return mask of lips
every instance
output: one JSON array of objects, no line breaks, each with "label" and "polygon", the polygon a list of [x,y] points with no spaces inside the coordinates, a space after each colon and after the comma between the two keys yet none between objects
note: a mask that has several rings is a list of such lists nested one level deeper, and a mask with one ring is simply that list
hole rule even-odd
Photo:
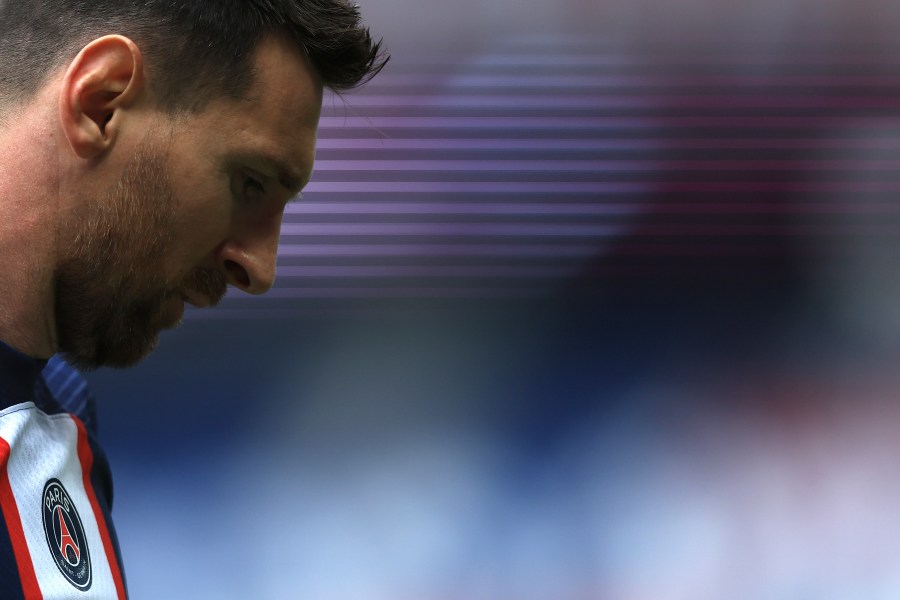
[{"label": "lips", "polygon": [[200,294],[193,292],[182,292],[181,297],[184,302],[198,308],[205,308],[211,305],[210,299]]},{"label": "lips", "polygon": [[178,289],[181,297],[184,302],[196,307],[201,308],[216,306],[226,294],[227,288],[227,280],[224,274],[213,269],[205,268],[198,268],[191,272],[181,283]]},{"label": "lips", "polygon": [[224,291],[207,294],[192,290],[181,290],[181,299],[186,303],[198,308],[204,308],[216,306],[225,295]]},{"label": "lips", "polygon": [[181,283],[179,290],[182,300],[189,304],[198,308],[205,308],[219,304],[228,288],[228,282],[224,274],[214,269],[204,268],[198,268],[191,272]]}]

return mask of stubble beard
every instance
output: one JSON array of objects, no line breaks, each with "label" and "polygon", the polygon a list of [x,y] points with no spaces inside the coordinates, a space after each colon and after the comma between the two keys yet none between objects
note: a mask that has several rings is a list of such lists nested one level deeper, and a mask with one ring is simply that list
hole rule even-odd
[{"label": "stubble beard", "polygon": [[165,272],[166,257],[172,245],[176,203],[165,162],[166,153],[146,139],[126,167],[120,180],[99,200],[85,199],[86,213],[73,225],[79,229],[72,244],[63,251],[56,273],[55,290],[55,310],[58,348],[68,361],[82,370],[91,370],[103,366],[122,368],[136,364],[156,347],[161,330],[177,326],[181,322],[165,309],[180,301],[184,290],[195,290],[217,303],[225,293],[226,283],[224,274],[209,268],[195,268],[177,282],[168,281]]}]

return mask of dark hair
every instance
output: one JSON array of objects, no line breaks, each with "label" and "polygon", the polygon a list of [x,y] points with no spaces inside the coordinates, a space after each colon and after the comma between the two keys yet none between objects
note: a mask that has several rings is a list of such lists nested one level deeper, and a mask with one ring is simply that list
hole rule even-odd
[{"label": "dark hair", "polygon": [[49,73],[67,63],[91,40],[106,34],[120,34],[132,38],[144,52],[145,67],[152,78],[152,85],[163,108],[171,112],[199,110],[217,95],[241,98],[253,81],[253,53],[266,34],[281,35],[295,42],[320,77],[324,86],[338,92],[360,86],[380,71],[388,60],[380,41],[375,42],[362,24],[358,6],[345,0],[0,0],[0,97],[15,101],[29,99],[40,87]]}]

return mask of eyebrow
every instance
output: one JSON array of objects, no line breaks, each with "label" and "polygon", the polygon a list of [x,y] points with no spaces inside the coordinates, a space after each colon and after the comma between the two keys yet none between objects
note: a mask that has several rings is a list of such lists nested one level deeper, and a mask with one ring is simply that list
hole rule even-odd
[{"label": "eyebrow", "polygon": [[270,169],[274,170],[276,178],[280,185],[294,196],[299,195],[305,184],[304,178],[294,171],[288,163],[279,157],[271,155],[261,155],[260,160],[266,163]]}]

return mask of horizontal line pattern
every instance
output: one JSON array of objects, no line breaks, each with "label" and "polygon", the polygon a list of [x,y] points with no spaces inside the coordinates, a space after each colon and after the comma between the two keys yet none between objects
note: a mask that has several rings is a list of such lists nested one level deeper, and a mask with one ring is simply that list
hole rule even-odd
[{"label": "horizontal line pattern", "polygon": [[440,303],[598,297],[622,292],[786,285],[811,266],[844,269],[854,256],[853,239],[883,246],[885,256],[899,255],[900,217],[900,54],[842,41],[787,45],[778,50],[679,46],[626,45],[581,37],[502,40],[480,55],[396,57],[387,70],[357,94],[325,97],[315,175],[300,201],[290,204],[284,218],[276,289],[260,299],[235,294],[204,318],[278,317]]}]

